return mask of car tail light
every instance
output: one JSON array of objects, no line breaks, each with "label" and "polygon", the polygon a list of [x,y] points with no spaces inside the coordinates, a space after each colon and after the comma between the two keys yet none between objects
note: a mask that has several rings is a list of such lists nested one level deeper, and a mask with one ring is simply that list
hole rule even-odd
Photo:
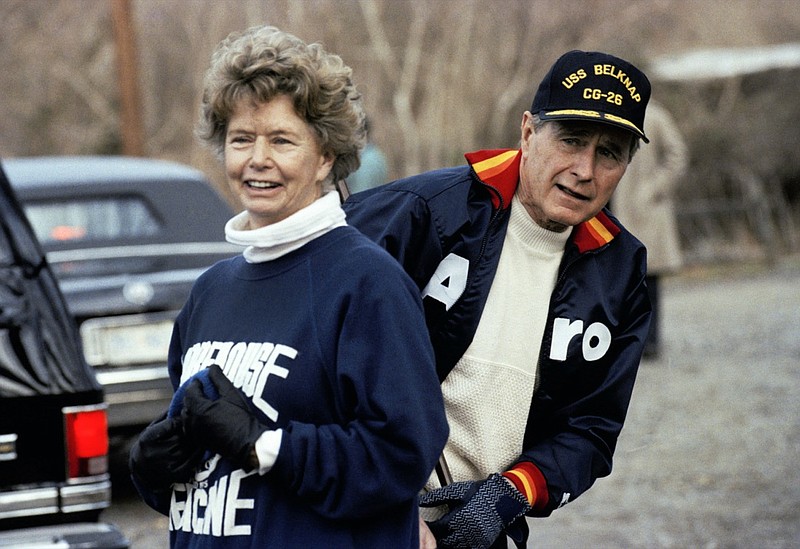
[{"label": "car tail light", "polygon": [[108,472],[108,450],[109,446],[107,424],[106,403],[101,405],[66,407],[62,409],[64,415],[66,448],[68,460],[68,478],[73,479],[78,477],[100,475]]}]

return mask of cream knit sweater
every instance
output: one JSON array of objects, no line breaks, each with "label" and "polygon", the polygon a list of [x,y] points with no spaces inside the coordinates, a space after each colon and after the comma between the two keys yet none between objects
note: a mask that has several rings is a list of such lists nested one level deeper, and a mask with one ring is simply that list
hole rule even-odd
[{"label": "cream knit sweater", "polygon": [[[515,195],[512,201],[509,224],[497,270],[475,337],[466,352],[442,384],[447,414],[450,426],[450,436],[444,452],[454,481],[483,479],[493,472],[502,472],[511,466],[521,453],[528,411],[536,383],[538,358],[551,296],[565,244],[570,232],[557,233],[543,229],[535,223]],[[429,490],[440,486],[435,474],[425,487]]]}]

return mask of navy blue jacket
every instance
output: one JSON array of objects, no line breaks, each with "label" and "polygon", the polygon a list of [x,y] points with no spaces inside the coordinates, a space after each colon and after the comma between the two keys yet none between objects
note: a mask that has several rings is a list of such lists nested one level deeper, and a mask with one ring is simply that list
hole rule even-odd
[{"label": "navy blue jacket", "polygon": [[[542,517],[586,491],[597,478],[610,474],[614,449],[626,415],[648,327],[651,309],[645,286],[646,254],[644,247],[605,210],[592,219],[573,228],[565,250],[552,296],[539,359],[539,382],[529,410],[520,410],[520,421],[527,421],[523,452],[517,462],[531,462],[545,477],[549,494],[547,505],[530,513]],[[378,243],[398,259],[423,293],[427,324],[434,347],[440,381],[446,377],[472,341],[494,277],[509,220],[509,206],[519,180],[520,151],[493,150],[467,154],[470,165],[432,171],[350,196],[344,207],[349,222]]]}]

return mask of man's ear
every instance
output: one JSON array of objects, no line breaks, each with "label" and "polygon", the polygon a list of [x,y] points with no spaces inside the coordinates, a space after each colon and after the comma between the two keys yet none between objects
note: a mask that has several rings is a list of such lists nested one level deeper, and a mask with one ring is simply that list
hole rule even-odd
[{"label": "man's ear", "polygon": [[520,141],[521,148],[526,149],[529,143],[530,138],[535,132],[533,117],[530,111],[526,111],[523,115],[521,124],[520,128],[521,142]]}]

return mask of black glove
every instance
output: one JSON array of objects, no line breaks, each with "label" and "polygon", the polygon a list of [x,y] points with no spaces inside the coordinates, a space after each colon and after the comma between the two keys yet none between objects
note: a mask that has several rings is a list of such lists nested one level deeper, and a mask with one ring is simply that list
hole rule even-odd
[{"label": "black glove", "polygon": [[501,475],[495,472],[485,480],[457,482],[421,495],[418,502],[421,507],[434,507],[447,504],[450,508],[443,517],[428,524],[438,543],[439,549],[488,549],[510,524],[531,509],[527,499]]},{"label": "black glove", "polygon": [[181,418],[168,418],[163,416],[146,427],[131,448],[129,456],[129,467],[131,472],[142,485],[152,491],[164,490],[177,482],[187,482],[192,478],[195,468],[203,457],[203,449],[195,446],[185,436]]},{"label": "black glove", "polygon": [[257,466],[257,460],[250,458],[256,441],[268,428],[260,423],[241,391],[235,388],[217,365],[212,365],[209,369],[208,375],[219,396],[215,399],[206,395],[201,380],[190,381],[184,395],[182,417],[187,432],[196,444],[219,454],[246,470],[251,470]]}]

